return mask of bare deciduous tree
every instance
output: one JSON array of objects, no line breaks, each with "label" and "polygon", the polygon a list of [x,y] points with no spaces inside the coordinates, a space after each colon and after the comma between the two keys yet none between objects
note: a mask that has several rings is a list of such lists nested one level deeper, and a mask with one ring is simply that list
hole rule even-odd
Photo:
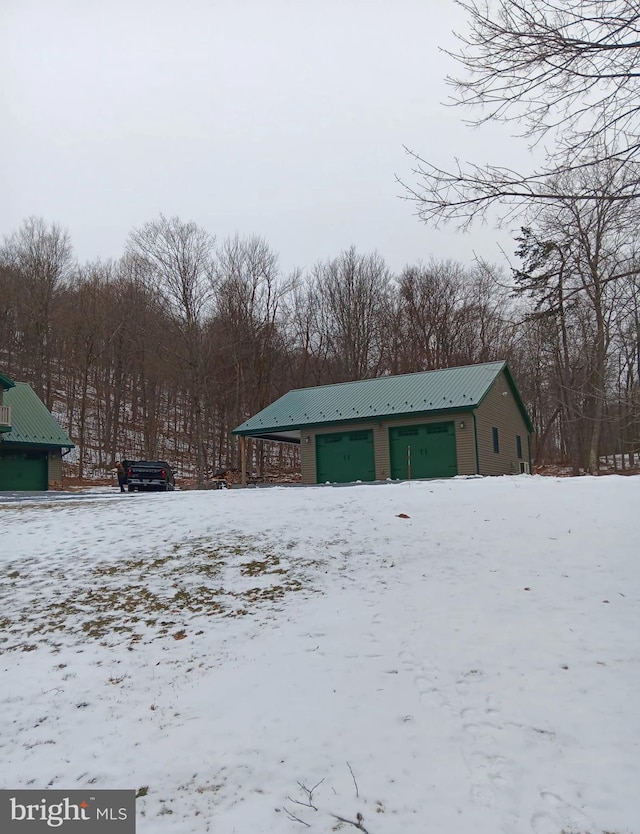
[{"label": "bare deciduous tree", "polygon": [[168,218],[161,215],[158,220],[148,223],[130,234],[127,249],[128,253],[137,263],[141,276],[153,286],[169,320],[174,326],[165,335],[164,346],[187,375],[190,386],[196,466],[198,481],[202,484],[206,480],[207,458],[204,406],[206,382],[204,370],[203,320],[211,298],[211,277],[214,271],[214,240],[206,231],[195,224],[182,222],[178,217]]},{"label": "bare deciduous tree", "polygon": [[[218,252],[215,293],[216,301],[214,325],[216,329],[221,368],[230,371],[226,376],[228,384],[226,400],[228,416],[236,425],[250,414],[265,407],[274,397],[284,392],[279,386],[277,371],[283,364],[280,359],[284,352],[283,337],[280,321],[283,303],[293,286],[293,279],[283,279],[280,274],[278,256],[262,238],[254,236],[243,239],[237,235],[224,241]],[[261,475],[264,468],[263,448],[261,444],[257,452],[257,468]],[[236,463],[237,448],[232,449],[232,462]],[[250,446],[250,453],[256,451]]]},{"label": "bare deciduous tree", "polygon": [[405,343],[402,350],[407,356],[409,370],[425,370],[445,367],[449,364],[456,364],[456,359],[460,359],[461,332],[464,325],[463,302],[464,285],[466,277],[463,267],[459,264],[432,261],[426,265],[407,266],[398,278],[398,289],[405,328]]},{"label": "bare deciduous tree", "polygon": [[509,306],[508,291],[501,286],[499,270],[495,267],[479,261],[471,269],[451,261],[440,262],[433,260],[426,265],[407,266],[397,280],[401,313],[401,325],[405,343],[398,348],[406,355],[404,366],[409,371],[425,370],[486,361],[502,358],[507,354],[510,340],[511,323],[509,319]]},{"label": "bare deciduous tree", "polygon": [[4,362],[11,366],[17,365],[17,360],[21,350],[22,330],[24,323],[20,307],[20,276],[16,270],[0,263],[0,296],[2,300],[0,311],[0,346],[2,350]]},{"label": "bare deciduous tree", "polygon": [[[634,201],[621,202],[610,199],[610,193],[617,193],[628,174],[618,163],[603,163],[600,167],[574,173],[570,178],[580,180],[575,189],[592,192],[594,199],[587,203],[565,198],[566,184],[561,179],[557,184],[560,195],[555,203],[538,216],[537,233],[525,228],[518,253],[524,259],[524,269],[515,273],[520,289],[534,299],[537,313],[551,318],[557,326],[557,365],[559,376],[561,409],[567,421],[572,422],[579,416],[588,423],[585,452],[587,468],[594,473],[599,469],[599,452],[607,390],[607,371],[613,323],[619,311],[624,282],[637,276],[638,262],[635,242],[638,214]],[[571,370],[576,337],[583,346],[582,357],[589,357],[581,407],[577,402],[576,383]],[[571,315],[575,333],[569,332]]]},{"label": "bare deciduous tree", "polygon": [[[545,160],[537,171],[522,173],[497,164],[457,163],[446,169],[412,152],[418,185],[406,188],[423,221],[453,220],[466,224],[500,202],[512,210],[557,199],[557,189],[550,188],[550,176],[557,187],[558,175],[600,165],[607,158],[625,163],[632,174],[610,199],[623,201],[640,196],[640,134],[637,123],[640,106],[640,76],[636,68],[640,51],[640,9],[636,0],[587,0],[577,4],[571,0],[459,0],[458,5],[466,12],[469,24],[468,33],[459,36],[459,50],[449,53],[460,63],[465,75],[448,79],[455,91],[454,102],[472,111],[472,125],[490,121],[517,123],[520,134],[535,142],[545,137]],[[587,201],[595,196],[578,179],[565,179],[564,199]]]},{"label": "bare deciduous tree", "polygon": [[[103,306],[104,296],[103,287],[110,274],[111,265],[95,262],[79,269],[69,289],[69,300],[73,314],[65,324],[64,336],[68,343],[67,361],[74,369],[79,378],[79,389],[77,420],[71,415],[70,423],[74,429],[73,433],[78,445],[78,477],[84,477],[88,437],[97,435],[96,417],[100,409],[96,407],[95,384],[96,365],[107,346],[110,323],[105,317]],[[75,389],[70,399],[73,404],[78,393]]]},{"label": "bare deciduous tree", "polygon": [[383,368],[387,357],[388,336],[386,329],[388,318],[391,274],[383,259],[377,254],[361,255],[352,247],[337,258],[317,265],[312,274],[313,292],[311,302],[317,305],[322,340],[329,350],[335,369],[335,381],[361,379],[378,375]]},{"label": "bare deciduous tree", "polygon": [[23,308],[21,316],[24,326],[22,349],[30,362],[30,368],[22,367],[23,372],[34,385],[36,391],[50,409],[53,403],[53,342],[56,334],[55,319],[59,309],[57,303],[60,290],[70,276],[73,263],[73,251],[68,233],[55,223],[49,226],[40,218],[31,217],[25,221],[20,229],[6,238],[0,252],[0,263],[16,272],[20,281],[20,296]]}]

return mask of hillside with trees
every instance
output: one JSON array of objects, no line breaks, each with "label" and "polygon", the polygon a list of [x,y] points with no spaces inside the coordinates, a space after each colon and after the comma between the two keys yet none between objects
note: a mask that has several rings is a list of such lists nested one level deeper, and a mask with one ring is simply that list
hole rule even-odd
[{"label": "hillside with trees", "polygon": [[[262,238],[238,236],[220,241],[196,224],[162,216],[133,231],[119,260],[77,263],[69,234],[59,226],[33,217],[5,236],[0,252],[0,366],[10,377],[30,383],[72,438],[77,448],[67,461],[69,474],[85,480],[103,476],[119,457],[167,458],[182,476],[202,485],[218,470],[239,467],[238,448],[230,430],[290,389],[502,359],[509,361],[536,427],[534,464],[563,463],[577,471],[597,471],[602,455],[617,455],[616,466],[633,466],[640,451],[640,296],[631,231],[633,214],[605,197],[587,208],[569,198],[540,216],[535,226],[524,228],[517,245],[521,268],[512,270],[484,263],[463,264],[436,260],[410,265],[395,275],[379,253],[359,253],[354,247],[314,266],[308,273],[282,274],[278,256]],[[259,476],[296,472],[297,448],[283,444],[249,443],[249,472]],[[602,174],[604,195],[619,174],[608,169]]]}]

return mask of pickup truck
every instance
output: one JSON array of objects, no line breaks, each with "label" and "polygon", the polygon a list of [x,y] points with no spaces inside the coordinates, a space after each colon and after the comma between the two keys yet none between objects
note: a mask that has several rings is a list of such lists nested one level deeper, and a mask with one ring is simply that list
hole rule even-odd
[{"label": "pickup truck", "polygon": [[127,488],[129,492],[146,490],[171,491],[175,489],[175,479],[171,468],[166,461],[141,461],[125,460],[122,461],[127,477]]}]

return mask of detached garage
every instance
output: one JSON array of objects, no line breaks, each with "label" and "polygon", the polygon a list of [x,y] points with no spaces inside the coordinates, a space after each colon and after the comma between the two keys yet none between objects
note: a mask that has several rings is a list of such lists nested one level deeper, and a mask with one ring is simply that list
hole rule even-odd
[{"label": "detached garage", "polygon": [[62,451],[73,448],[73,444],[43,403],[28,384],[14,381],[0,373],[0,491],[43,491],[62,488]]},{"label": "detached garage", "polygon": [[243,447],[247,437],[301,444],[302,483],[342,483],[362,481],[446,478],[461,474],[499,475],[530,472],[530,438],[533,428],[528,414],[506,361],[489,363],[292,390],[235,429]]}]

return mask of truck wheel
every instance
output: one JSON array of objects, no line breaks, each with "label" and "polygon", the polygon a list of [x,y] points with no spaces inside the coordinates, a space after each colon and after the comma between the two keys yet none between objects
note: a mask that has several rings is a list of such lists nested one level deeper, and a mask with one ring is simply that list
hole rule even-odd
[{"label": "truck wheel", "polygon": [[130,492],[130,493],[134,491],[134,490],[133,486],[129,485],[128,488],[128,492]]}]

